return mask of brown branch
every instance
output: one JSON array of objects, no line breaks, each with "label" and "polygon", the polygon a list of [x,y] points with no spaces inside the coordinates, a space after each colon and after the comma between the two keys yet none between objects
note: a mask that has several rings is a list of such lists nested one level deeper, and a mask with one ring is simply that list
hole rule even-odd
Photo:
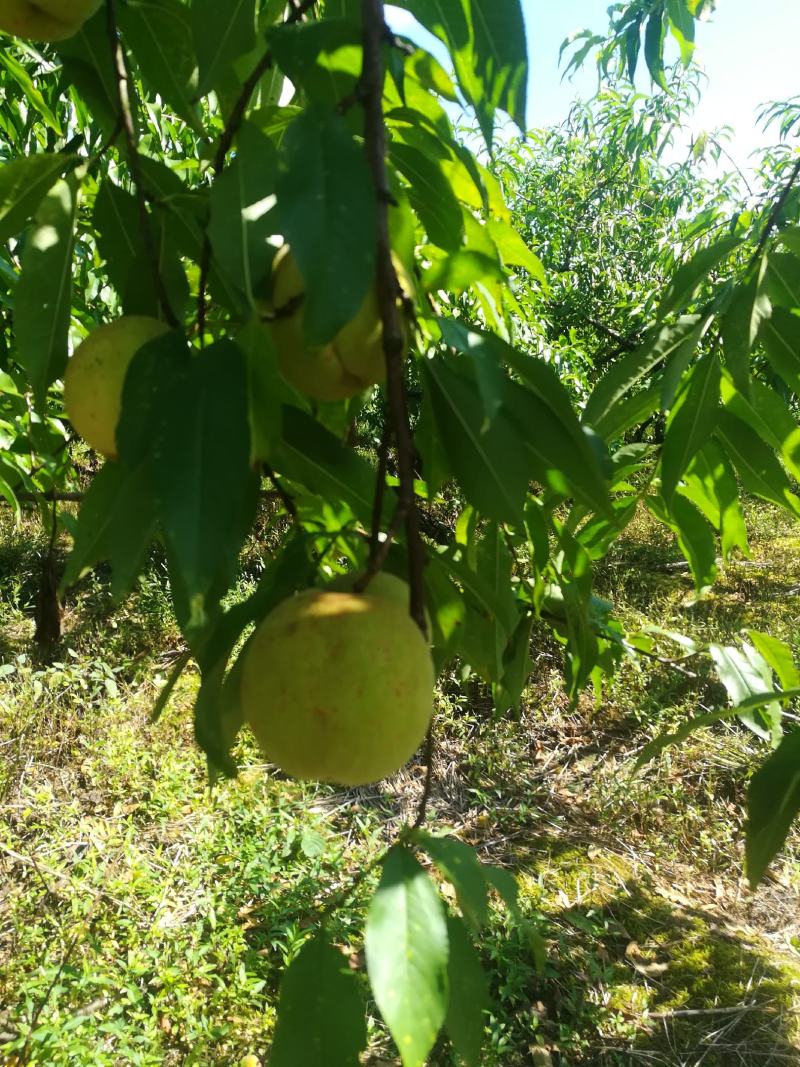
[{"label": "brown branch", "polygon": [[377,223],[377,258],[376,269],[378,301],[382,325],[390,422],[396,446],[400,504],[404,508],[409,562],[410,613],[422,632],[426,634],[423,573],[424,551],[420,533],[414,486],[413,458],[414,448],[407,407],[403,362],[405,356],[406,340],[399,303],[401,289],[392,260],[388,214],[389,197],[386,162],[387,145],[382,103],[384,75],[382,45],[386,29],[382,0],[362,0],[364,31],[364,58],[361,78],[365,116],[365,148],[376,193]]},{"label": "brown branch", "polygon": [[383,538],[378,538],[377,547],[371,552],[369,562],[366,570],[353,585],[353,592],[360,593],[365,591],[372,580],[383,568],[394,540],[405,521],[405,513],[402,504],[398,503],[393,519]]},{"label": "brown branch", "polygon": [[170,328],[176,328],[180,325],[172,309],[159,265],[158,255],[146,203],[131,102],[131,81],[126,62],[125,54],[120,39],[116,17],[115,0],[106,0],[107,31],[115,74],[118,109],[118,116],[121,121],[127,147],[128,164],[133,182],[140,220],[142,243],[152,272],[157,298],[163,315]]},{"label": "brown branch", "polygon": [[[363,34],[363,63],[361,75],[361,95],[365,118],[364,129],[365,150],[375,189],[377,218],[377,249],[376,276],[378,302],[382,325],[390,423],[395,441],[399,482],[399,506],[402,510],[406,532],[410,594],[409,612],[423,634],[427,635],[424,598],[424,546],[421,538],[414,484],[414,446],[408,413],[404,371],[406,341],[399,301],[401,289],[392,260],[388,214],[390,199],[386,161],[387,141],[383,110],[384,65],[382,48],[387,34],[383,0],[362,0]],[[430,730],[426,747],[427,770],[425,788],[417,817],[417,826],[424,822],[430,791],[433,757],[433,734]]]}]

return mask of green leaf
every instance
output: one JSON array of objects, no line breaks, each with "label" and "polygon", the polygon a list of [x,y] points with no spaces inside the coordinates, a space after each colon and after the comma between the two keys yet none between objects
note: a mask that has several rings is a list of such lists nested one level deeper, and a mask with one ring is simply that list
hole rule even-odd
[{"label": "green leaf", "polygon": [[62,129],[58,119],[25,67],[14,58],[9,49],[0,49],[0,65],[4,66],[8,74],[19,86],[23,92],[26,104],[33,107],[42,117],[47,125],[58,137],[62,136]]},{"label": "green leaf", "polygon": [[474,849],[453,836],[435,836],[421,831],[418,836],[419,844],[428,854],[445,877],[456,890],[459,906],[466,920],[474,930],[478,930],[484,925],[488,917],[487,886],[481,863]]},{"label": "green leaf", "polygon": [[361,70],[362,62],[361,42],[362,32],[358,22],[352,19],[331,17],[326,11],[325,20],[274,26],[267,33],[267,40],[276,63],[295,86],[301,86],[308,101],[329,111],[335,110],[340,101],[352,93]]},{"label": "green leaf", "polygon": [[445,1019],[447,1008],[448,939],[444,908],[429,877],[410,852],[401,846],[394,846],[384,862],[381,880],[368,912],[365,935],[365,948],[368,974],[376,1002],[396,1044],[404,1067],[423,1067]]},{"label": "green leaf", "polygon": [[756,697],[774,688],[771,669],[762,656],[750,645],[743,645],[741,649],[734,646],[723,646],[713,643],[709,647],[709,653],[716,667],[717,673],[727,692],[740,720],[758,736],[768,740],[780,726],[781,712],[776,700],[756,709],[748,707],[739,710],[748,698]]},{"label": "green leaf", "polygon": [[625,53],[627,73],[629,79],[633,84],[641,47],[641,19],[637,19],[628,26],[625,33]]},{"label": "green leaf", "polygon": [[290,125],[283,141],[277,187],[280,222],[305,283],[303,318],[305,332],[310,344],[324,344],[356,316],[375,277],[376,213],[375,192],[362,147],[356,143],[341,117],[309,109]]},{"label": "green leaf", "polygon": [[658,311],[658,318],[662,319],[673,312],[685,310],[700,286],[708,279],[711,271],[727,258],[741,243],[742,238],[736,235],[726,235],[712,244],[698,251],[690,260],[679,267],[673,276],[661,301]]},{"label": "green leaf", "polygon": [[196,103],[198,92],[198,68],[192,40],[192,24],[189,9],[181,0],[129,0],[128,4],[121,5],[119,12],[120,25],[126,42],[132,50],[145,83],[151,91],[158,94],[177,115],[193,126],[199,125],[199,115]]},{"label": "green leaf", "polygon": [[424,273],[421,280],[422,288],[427,292],[435,290],[444,290],[453,294],[458,293],[481,281],[505,282],[506,275],[499,263],[485,254],[467,249],[459,250],[434,261]]},{"label": "green leaf", "polygon": [[[667,748],[680,743],[697,730],[708,727],[716,723],[733,717],[735,713],[733,709],[727,708],[694,717],[673,733],[660,735],[645,745],[637,759],[634,769],[634,774],[648,763],[659,755]],[[764,698],[764,702],[771,700],[771,695]]]},{"label": "green leaf", "polygon": [[229,73],[235,59],[254,48],[256,41],[256,0],[229,0],[225,3],[220,3],[216,0],[192,0],[190,16],[194,46],[198,64],[198,95],[203,96],[223,82]]},{"label": "green leaf", "polygon": [[357,1067],[367,1043],[365,1011],[356,974],[351,970],[344,955],[320,934],[305,944],[285,972],[281,984],[275,1035],[269,1060],[270,1067]]},{"label": "green leaf", "polygon": [[[482,0],[470,0],[474,34],[472,66],[476,77],[478,96],[470,84],[470,93],[487,145],[492,148],[492,127],[495,111],[499,109],[509,114],[523,134],[527,130],[526,99],[528,68],[525,25],[520,0],[494,0],[489,5]],[[455,53],[456,70],[459,75],[459,55]]]},{"label": "green leaf", "polygon": [[667,0],[667,10],[671,31],[680,46],[682,62],[686,67],[691,60],[694,52],[695,29],[693,16],[685,0]]},{"label": "green leaf", "polygon": [[524,20],[519,0],[494,0],[490,5],[481,0],[403,0],[401,5],[411,12],[425,28],[437,36],[448,46],[460,87],[467,101],[475,109],[487,146],[492,146],[495,110],[499,108],[509,113],[522,131],[526,129],[526,103],[527,61]]},{"label": "green leaf", "polygon": [[27,233],[22,259],[22,273],[15,293],[14,324],[19,357],[26,369],[37,407],[44,408],[48,386],[63,374],[67,361],[68,336],[72,297],[72,260],[77,199],[74,184],[59,179],[39,204],[34,222]]},{"label": "green leaf", "polygon": [[[210,631],[194,644],[194,652],[203,675],[195,706],[195,735],[201,747],[215,766],[227,773],[235,773],[235,765],[228,754],[233,738],[227,714],[226,691],[226,670],[231,655],[244,630],[252,623],[260,621],[279,603],[296,591],[311,584],[316,569],[309,555],[305,538],[297,534],[287,541],[277,557],[270,562],[256,589],[247,599],[239,602],[217,617]],[[246,642],[228,676],[241,667]]]},{"label": "green leaf", "polygon": [[800,259],[796,254],[772,252],[769,256],[766,277],[766,287],[768,295],[772,302],[785,308],[800,308]]},{"label": "green leaf", "polygon": [[129,366],[123,383],[121,413],[116,431],[116,438],[120,457],[130,467],[136,466],[148,458],[158,437],[162,418],[169,418],[164,413],[165,397],[178,391],[187,374],[190,356],[185,337],[181,331],[175,330],[160,336],[142,346],[135,354]]},{"label": "green leaf", "polygon": [[501,522],[510,521],[522,526],[522,508],[529,481],[529,464],[519,432],[504,414],[500,413],[487,425],[482,401],[475,383],[458,370],[462,360],[441,356],[421,364],[427,382],[438,433],[450,464],[460,481],[468,500],[487,516]]},{"label": "green leaf", "polygon": [[[97,245],[105,261],[107,275],[120,297],[125,313],[158,317],[160,303],[151,261],[142,236],[142,222],[136,197],[107,178],[101,182],[94,206],[93,221],[97,234]],[[166,239],[165,234],[150,214],[151,224],[160,274],[168,293],[173,311],[181,320],[189,293],[185,274],[178,254]]]},{"label": "green leaf", "polygon": [[[532,463],[531,473],[558,492],[567,494],[567,486],[593,509],[608,513],[610,506],[598,456],[574,412],[569,396],[553,368],[540,359],[523,355],[492,334],[469,329],[455,319],[439,319],[443,341],[468,356],[483,396],[486,419],[491,422],[501,405],[516,422],[523,448],[529,453]],[[509,366],[522,381],[522,386],[508,380],[503,370],[503,364]]]},{"label": "green leaf", "polygon": [[695,456],[688,471],[684,475],[684,484],[679,491],[693,502],[720,533],[722,554],[727,560],[736,547],[745,555],[749,555],[748,535],[739,499],[738,488],[733,471],[721,449],[715,441],[708,441]]},{"label": "green leaf", "polygon": [[[114,59],[109,43],[106,10],[104,4],[94,16],[87,21],[75,35],[58,43],[57,49],[62,59],[66,82],[77,89],[89,106],[93,120],[97,121],[109,136],[117,122],[119,109],[117,77]],[[134,132],[138,134],[139,119],[135,108],[132,113]]]},{"label": "green leaf", "polygon": [[282,401],[288,391],[279,373],[271,331],[257,316],[253,316],[238,333],[236,340],[246,359],[248,376],[248,393],[249,415],[253,460],[268,461],[281,441],[282,427]]},{"label": "green leaf", "polygon": [[360,522],[369,527],[372,512],[375,476],[373,467],[352,449],[347,447],[335,436],[310,415],[293,406],[284,406],[283,411],[283,440],[276,455],[275,462],[279,471],[326,499],[345,503]]},{"label": "green leaf", "polygon": [[503,219],[490,218],[487,222],[487,227],[491,236],[504,263],[508,266],[524,268],[532,278],[545,285],[547,281],[544,267],[541,261],[525,243],[517,231],[510,223]]},{"label": "green leaf", "polygon": [[62,584],[66,589],[100,561],[109,560],[112,568],[112,595],[120,600],[131,588],[140,571],[154,534],[155,512],[152,490],[146,469],[142,466],[131,469],[115,461],[108,461],[93,480],[81,505],[73,549],[68,559]]},{"label": "green leaf", "polygon": [[646,63],[652,79],[657,84],[663,89],[667,90],[667,84],[664,72],[663,53],[665,34],[666,29],[664,17],[664,4],[658,4],[653,10],[647,21],[645,31],[644,51]]},{"label": "green leaf", "polygon": [[458,917],[448,916],[447,929],[449,948],[448,973],[449,996],[445,1027],[454,1048],[467,1067],[481,1067],[486,1015],[490,1007],[489,988],[486,975],[477,952],[462,921]]},{"label": "green leaf", "polygon": [[795,479],[800,481],[800,457],[795,456],[798,433],[798,425],[787,403],[777,391],[753,378],[745,395],[738,391],[723,377],[721,392],[725,407],[755,432],[759,438],[779,453],[785,465]]},{"label": "green leaf", "polygon": [[271,141],[253,124],[245,122],[238,134],[236,157],[214,183],[211,190],[208,232],[216,262],[225,277],[245,293],[250,303],[255,304],[256,293],[272,262],[276,249],[269,241],[278,226],[276,210],[277,151]]},{"label": "green leaf", "polygon": [[785,642],[765,633],[752,629],[745,631],[760,654],[776,674],[784,690],[800,689],[800,671],[795,664],[791,646]]},{"label": "green leaf", "polygon": [[782,507],[800,517],[800,500],[791,490],[789,479],[771,449],[748,425],[725,408],[719,413],[716,433],[733,463],[746,489],[750,492]]},{"label": "green leaf", "polygon": [[207,348],[187,363],[183,373],[159,401],[159,426],[150,461],[159,515],[175,573],[180,579],[189,613],[187,623],[190,630],[205,624],[213,592],[232,581],[238,555],[254,511],[256,480],[251,468],[245,360],[235,343],[223,340]]},{"label": "green leaf", "polygon": [[639,347],[618,359],[594,388],[585,407],[583,421],[594,428],[602,437],[609,438],[610,429],[617,423],[618,411],[633,390],[652,374],[655,369],[665,362],[674,358],[689,359],[696,348],[703,319],[698,315],[680,317],[675,324],[653,328]]},{"label": "green leaf", "polygon": [[702,594],[713,584],[716,577],[716,545],[712,529],[697,507],[683,495],[677,494],[671,498],[669,509],[659,497],[646,497],[646,503],[650,511],[676,534],[680,548],[690,567],[698,593]]},{"label": "green leaf", "polygon": [[77,156],[56,153],[33,155],[15,160],[0,166],[0,244],[15,235],[23,228],[29,217],[33,214],[44,197],[62,175],[74,166]]},{"label": "green leaf", "polygon": [[520,924],[524,923],[524,917],[518,904],[519,888],[517,881],[512,872],[504,868],[490,865],[484,865],[484,874],[487,880],[504,902],[515,921]]},{"label": "green leaf", "polygon": [[[203,260],[204,234],[208,205],[205,193],[189,189],[166,163],[141,155],[140,164],[146,190],[158,213],[166,217],[166,228],[178,253],[200,265]],[[209,288],[213,298],[230,310],[239,311],[242,303],[241,294],[230,281],[227,273],[213,256],[209,272]]]},{"label": "green leaf", "polygon": [[770,315],[771,307],[764,285],[767,261],[764,257],[748,283],[741,284],[734,289],[730,304],[720,321],[720,327],[726,364],[737,387],[744,391],[748,390],[749,378],[750,356],[762,323]]},{"label": "green leaf", "polygon": [[746,830],[746,868],[749,881],[754,888],[763,877],[767,868],[782,846],[800,807],[800,731],[796,730],[786,736],[776,750],[751,779],[748,795],[748,816]]},{"label": "green leaf", "polygon": [[531,657],[531,635],[533,624],[533,614],[522,616],[506,647],[503,658],[503,669],[500,682],[493,687],[493,699],[497,713],[504,713],[510,709],[517,710],[533,668]]},{"label": "green leaf", "polygon": [[775,307],[770,318],[763,323],[761,334],[767,356],[773,368],[795,395],[800,395],[800,319],[785,308]]},{"label": "green leaf", "polygon": [[457,251],[461,245],[464,233],[464,218],[462,208],[438,161],[415,148],[395,140],[390,147],[390,161],[409,183],[408,194],[411,203],[432,243],[448,251]]},{"label": "green leaf", "polygon": [[669,501],[691,460],[712,434],[716,421],[716,413],[719,406],[721,373],[720,363],[716,352],[710,352],[700,358],[693,369],[685,386],[679,394],[668,419],[662,451],[661,469],[662,477],[662,490],[665,500]]},{"label": "green leaf", "polygon": [[757,709],[774,702],[774,697],[779,696],[782,700],[795,699],[800,695],[800,688],[777,694],[773,692],[756,694],[743,700],[741,704],[735,707],[720,709],[695,717],[687,722],[678,730],[670,734],[663,734],[647,744],[642,750],[634,768],[634,773],[657,756],[668,747],[680,743],[697,730],[707,727],[739,715],[749,710]]}]

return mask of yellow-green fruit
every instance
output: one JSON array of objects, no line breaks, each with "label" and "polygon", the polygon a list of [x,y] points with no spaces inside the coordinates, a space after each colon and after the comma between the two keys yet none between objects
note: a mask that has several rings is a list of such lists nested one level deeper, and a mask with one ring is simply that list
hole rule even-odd
[{"label": "yellow-green fruit", "polygon": [[432,714],[434,669],[427,643],[401,603],[392,598],[311,589],[283,602],[259,625],[245,654],[241,693],[245,715],[268,759],[294,777],[358,786],[381,779],[395,772],[410,758],[425,736]]},{"label": "yellow-green fruit", "polygon": [[[382,340],[383,334],[375,286],[371,287],[355,317],[339,331],[329,343],[321,346],[309,346],[305,340],[302,301],[305,285],[295,259],[288,246],[284,245],[276,255],[273,267],[273,306],[277,314],[271,325],[280,370],[285,379],[298,390],[318,400],[331,401],[346,399],[385,379],[385,366]],[[406,292],[411,292],[410,279],[398,257],[392,256],[402,286]],[[291,313],[280,313],[287,308]]]},{"label": "yellow-green fruit", "polygon": [[108,457],[115,458],[117,454],[116,429],[120,417],[123,386],[128,367],[137,351],[147,342],[167,332],[167,327],[156,319],[144,316],[125,316],[112,323],[97,328],[79,345],[67,366],[64,382],[64,398],[66,411],[74,428],[88,444]]},{"label": "yellow-green fruit", "polygon": [[89,17],[101,6],[102,0],[37,0],[33,2],[26,0],[0,0],[0,30],[19,37],[42,41],[55,41],[67,38],[75,34]]},{"label": "yellow-green fruit", "polygon": [[[407,614],[409,610],[410,593],[408,583],[402,579],[386,571],[379,571],[370,581],[365,591],[367,595],[390,600],[402,607]],[[358,575],[350,574],[344,574],[335,578],[326,586],[326,590],[343,591],[351,592]],[[425,616],[429,635],[431,631],[430,616],[426,608]]]}]

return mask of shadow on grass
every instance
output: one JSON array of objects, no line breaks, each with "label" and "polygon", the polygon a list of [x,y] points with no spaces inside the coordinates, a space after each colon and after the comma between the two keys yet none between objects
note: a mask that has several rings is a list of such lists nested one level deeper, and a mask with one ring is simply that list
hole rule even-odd
[{"label": "shadow on grass", "polygon": [[[622,857],[569,846],[563,839],[553,839],[546,859],[516,867],[526,907],[535,917],[549,944],[549,960],[544,975],[536,975],[520,939],[486,940],[481,948],[491,969],[494,1000],[502,1006],[494,1026],[503,1032],[512,1053],[499,1061],[506,1067],[552,1062],[553,1067],[625,1067],[641,1063],[669,1067],[742,1067],[800,1062],[798,1035],[798,997],[800,993],[800,962],[779,958],[767,943],[728,922],[723,904],[710,908],[667,899],[681,894],[632,869]],[[532,1058],[536,1046],[548,1052],[550,1058]],[[455,1063],[443,1052],[438,1067]]]}]

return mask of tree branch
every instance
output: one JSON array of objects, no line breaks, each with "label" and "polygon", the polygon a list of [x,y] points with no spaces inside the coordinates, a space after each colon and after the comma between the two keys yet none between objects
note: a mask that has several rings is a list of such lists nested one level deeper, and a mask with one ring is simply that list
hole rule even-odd
[{"label": "tree branch", "polygon": [[[377,294],[382,326],[390,421],[395,441],[399,482],[399,505],[402,511],[406,531],[410,593],[409,612],[423,634],[427,634],[424,599],[424,548],[419,529],[419,518],[414,487],[414,447],[408,412],[404,373],[406,340],[399,302],[401,290],[392,259],[388,216],[390,199],[386,161],[387,141],[383,110],[383,88],[385,75],[382,48],[387,34],[383,0],[362,0],[363,34],[363,63],[361,77],[361,97],[365,118],[364,128],[365,150],[375,189],[377,213],[377,253],[376,272]],[[430,730],[426,751],[427,762],[426,783],[416,825],[424,822],[430,791],[433,757],[433,735]]]},{"label": "tree branch", "polygon": [[115,0],[106,0],[107,30],[115,74],[118,109],[118,114],[126,140],[128,163],[134,187],[141,225],[141,236],[147,259],[150,265],[157,297],[164,318],[170,327],[177,329],[180,325],[172,309],[160,269],[158,255],[145,199],[131,100],[131,82],[122,45],[120,40],[116,15]]}]

